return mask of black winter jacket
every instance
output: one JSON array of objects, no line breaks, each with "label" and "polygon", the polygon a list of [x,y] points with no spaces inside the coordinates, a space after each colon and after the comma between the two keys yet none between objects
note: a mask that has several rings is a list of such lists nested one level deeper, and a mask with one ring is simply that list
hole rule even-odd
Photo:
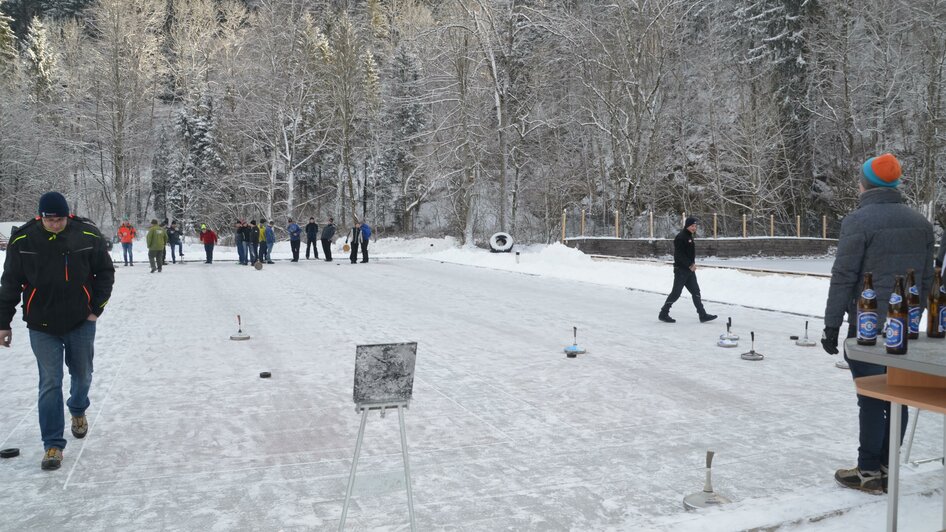
[{"label": "black winter jacket", "polygon": [[305,230],[306,236],[308,241],[314,241],[318,239],[319,227],[317,223],[311,222],[305,226]]},{"label": "black winter jacket", "polygon": [[331,240],[334,236],[336,231],[336,227],[334,223],[329,223],[323,228],[321,236],[321,240]]},{"label": "black winter jacket", "polygon": [[695,252],[694,235],[684,227],[677,235],[674,240],[674,267],[688,269],[695,263]]},{"label": "black winter jacket", "polygon": [[83,324],[90,314],[101,315],[110,297],[114,281],[114,267],[106,248],[105,240],[97,228],[87,220],[70,217],[64,230],[57,234],[49,233],[38,218],[27,223],[11,236],[0,284],[0,329],[9,329],[18,303],[22,299],[23,318],[28,328],[56,335],[64,334]]}]

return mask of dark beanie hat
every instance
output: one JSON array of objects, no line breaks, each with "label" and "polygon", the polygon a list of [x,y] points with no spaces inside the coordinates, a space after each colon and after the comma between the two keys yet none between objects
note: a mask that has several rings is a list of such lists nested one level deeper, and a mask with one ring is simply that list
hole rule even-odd
[{"label": "dark beanie hat", "polygon": [[867,182],[876,187],[882,187],[893,188],[899,186],[902,173],[901,166],[897,158],[888,152],[879,156],[868,159],[862,166],[862,173]]},{"label": "dark beanie hat", "polygon": [[691,216],[686,218],[684,223],[684,227],[688,227],[697,223],[698,223],[698,219],[694,217]]},{"label": "dark beanie hat", "polygon": [[65,217],[69,216],[69,209],[68,204],[64,196],[58,192],[53,191],[45,193],[40,197],[38,208],[38,214],[43,217]]}]

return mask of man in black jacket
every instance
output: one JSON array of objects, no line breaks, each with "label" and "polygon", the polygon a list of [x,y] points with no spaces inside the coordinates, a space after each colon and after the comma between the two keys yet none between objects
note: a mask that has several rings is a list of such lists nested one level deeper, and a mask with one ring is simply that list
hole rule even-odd
[{"label": "man in black jacket", "polygon": [[305,227],[305,231],[307,240],[306,255],[306,260],[310,259],[310,249],[314,250],[314,257],[317,261],[319,259],[318,244],[319,240],[318,239],[319,227],[314,218],[310,216],[309,221]]},{"label": "man in black jacket", "polygon": [[48,192],[40,198],[37,218],[26,224],[11,236],[0,284],[0,346],[9,347],[12,341],[11,323],[22,296],[23,319],[29,330],[30,343],[39,368],[38,414],[45,453],[40,467],[46,470],[59,469],[62,459],[62,450],[65,446],[62,385],[64,360],[71,378],[70,397],[66,403],[72,417],[72,435],[82,439],[89,429],[85,414],[90,403],[88,395],[92,379],[94,342],[97,318],[102,314],[110,296],[114,280],[114,268],[101,233],[91,222],[70,215],[66,199],[59,192]]},{"label": "man in black jacket", "polygon": [[674,282],[672,290],[660,311],[658,318],[662,322],[673,323],[677,321],[668,315],[670,309],[680,296],[684,287],[690,292],[695,307],[698,313],[700,322],[706,322],[716,319],[716,315],[708,314],[705,310],[701,300],[701,296],[696,274],[694,236],[696,232],[698,220],[692,216],[685,219],[684,227],[677,235],[674,240]]},{"label": "man in black jacket", "polygon": [[334,218],[330,217],[328,222],[323,229],[321,235],[321,241],[326,262],[332,262],[332,257],[331,250],[332,240],[336,231],[336,227],[334,223]]}]

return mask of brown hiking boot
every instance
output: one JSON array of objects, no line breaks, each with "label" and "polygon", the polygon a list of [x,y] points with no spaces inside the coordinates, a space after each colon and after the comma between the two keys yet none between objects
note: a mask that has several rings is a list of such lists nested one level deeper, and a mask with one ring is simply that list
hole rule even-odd
[{"label": "brown hiking boot", "polygon": [[865,471],[857,467],[849,469],[841,469],[836,471],[835,478],[839,485],[873,494],[883,494],[886,490],[886,476],[884,472],[880,471]]},{"label": "brown hiking boot", "polygon": [[40,467],[44,470],[55,470],[60,468],[63,457],[61,449],[55,448],[48,448],[45,453]]},{"label": "brown hiking boot", "polygon": [[72,416],[71,430],[74,437],[78,439],[81,439],[85,437],[88,431],[88,425],[86,416]]}]

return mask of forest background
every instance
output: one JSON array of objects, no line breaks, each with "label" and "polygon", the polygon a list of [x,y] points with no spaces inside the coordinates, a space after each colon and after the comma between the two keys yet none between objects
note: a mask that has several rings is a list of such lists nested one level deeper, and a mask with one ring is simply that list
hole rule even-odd
[{"label": "forest background", "polygon": [[946,164],[946,0],[425,0],[5,0],[0,11],[0,220],[33,217],[37,197],[49,188],[64,191],[76,211],[110,230],[126,219],[138,224],[154,217],[225,228],[238,218],[337,220],[341,226],[363,219],[383,234],[452,234],[469,244],[501,229],[524,241],[546,242],[558,239],[563,212],[587,212],[587,233],[635,236],[653,215],[662,237],[677,228],[682,213],[719,214],[721,233],[734,232],[745,214],[756,232],[767,232],[773,216],[781,233],[794,234],[799,218],[807,233],[820,233],[823,216],[833,225],[856,205],[858,171],[867,158],[890,150],[903,162],[907,200],[942,226],[946,220],[943,169]]}]

